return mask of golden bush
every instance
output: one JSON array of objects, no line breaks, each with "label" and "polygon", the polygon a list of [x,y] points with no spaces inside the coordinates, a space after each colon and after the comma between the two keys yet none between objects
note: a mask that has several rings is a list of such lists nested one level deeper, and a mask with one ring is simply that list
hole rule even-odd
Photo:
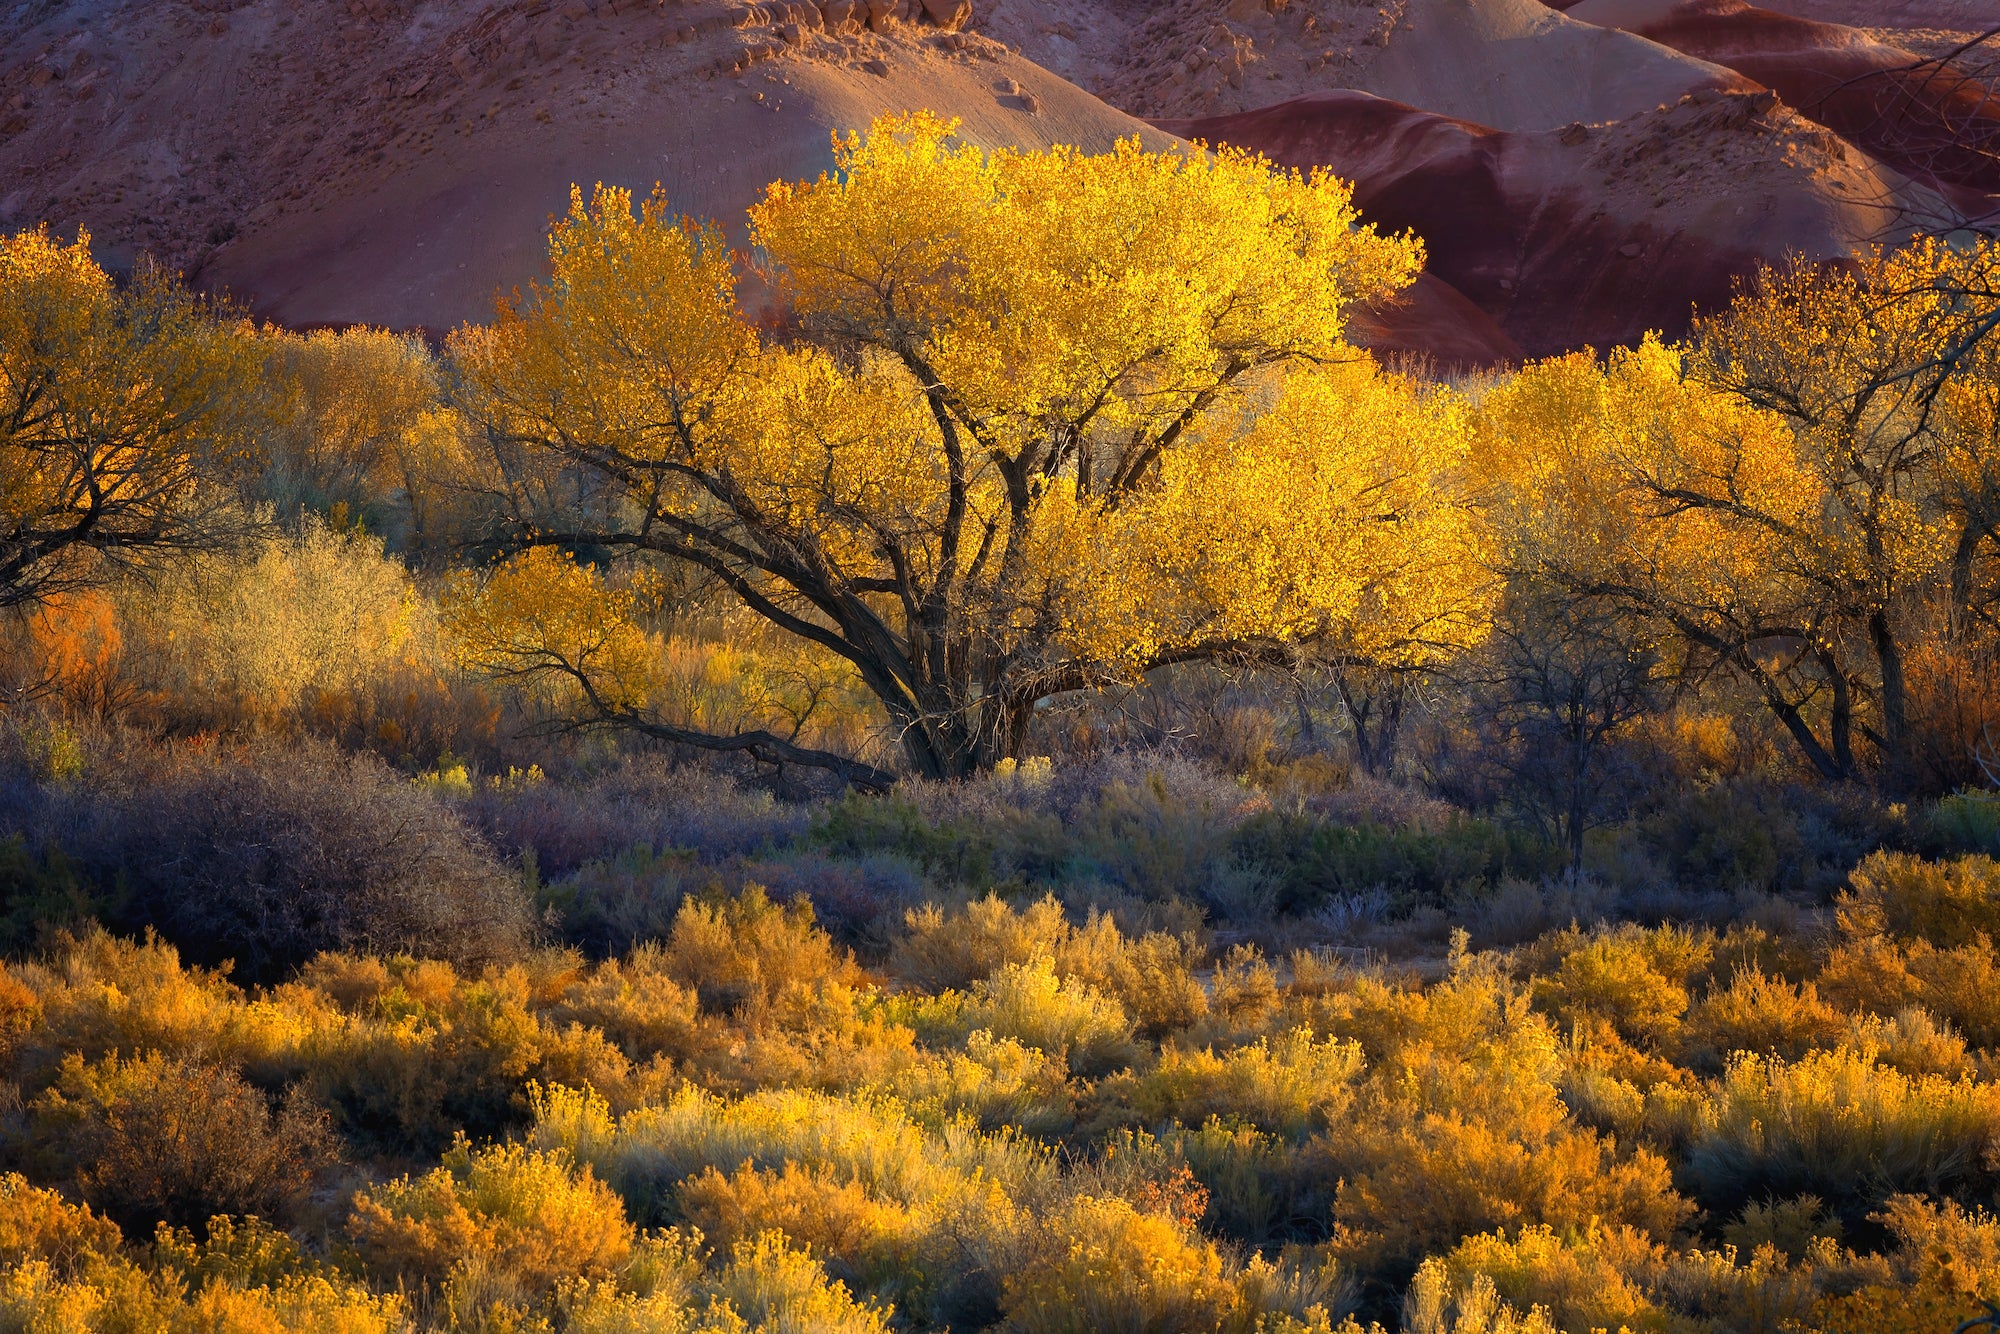
[{"label": "golden bush", "polygon": [[443,1165],[418,1178],[404,1177],[356,1193],[347,1226],[349,1237],[369,1270],[390,1280],[442,1282],[468,1261],[482,1262],[531,1293],[549,1293],[563,1280],[610,1275],[630,1257],[635,1237],[618,1196],[594,1176],[588,1164],[575,1168],[566,1154],[505,1144],[477,1150],[462,1141],[446,1154]]}]

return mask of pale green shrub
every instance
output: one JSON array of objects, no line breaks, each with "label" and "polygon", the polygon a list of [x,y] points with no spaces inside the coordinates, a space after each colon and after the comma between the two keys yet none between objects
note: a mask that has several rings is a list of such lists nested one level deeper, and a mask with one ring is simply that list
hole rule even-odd
[{"label": "pale green shrub", "polygon": [[1065,1059],[1073,1070],[1098,1073],[1130,1061],[1135,1053],[1131,1024],[1121,1004],[1085,983],[1059,978],[1052,960],[1043,955],[1024,964],[1008,965],[974,985],[960,1022],[970,1030],[984,1030]]},{"label": "pale green shrub", "polygon": [[1685,1170],[1703,1200],[1731,1206],[1749,1199],[1815,1194],[1842,1207],[1879,1204],[1898,1193],[1943,1195],[1984,1186],[1992,1180],[1991,1156],[2000,1144],[2000,1087],[1929,1076],[1913,1078],[1881,1064],[1872,1051],[1844,1048],[1810,1053],[1794,1062],[1748,1054],[1735,1059],[1716,1088],[1710,1116],[1686,1155]]},{"label": "pale green shrub", "polygon": [[1864,860],[1852,873],[1849,890],[1841,895],[1837,905],[1840,928],[1851,936],[1887,935],[1902,940],[1921,939],[1943,949],[2000,938],[2000,862],[1984,855],[1969,855],[1947,862],[1931,862],[1907,854],[1879,852]]}]

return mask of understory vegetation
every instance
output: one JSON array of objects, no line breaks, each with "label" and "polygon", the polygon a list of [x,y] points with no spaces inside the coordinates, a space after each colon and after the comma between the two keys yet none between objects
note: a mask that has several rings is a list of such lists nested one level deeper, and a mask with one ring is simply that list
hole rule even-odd
[{"label": "understory vegetation", "polygon": [[1342,340],[1346,308],[1409,283],[1422,247],[1363,227],[1342,185],[1233,154],[981,154],[922,116],[837,143],[838,175],[773,190],[752,218],[778,321],[737,310],[737,256],[715,230],[605,190],[555,224],[551,282],[438,347],[381,332],[264,329],[146,269],[119,285],[47,231],[0,239],[0,1330],[503,1334],[1204,1331],[1250,1334],[1944,1334],[2000,1295],[2000,249],[1926,242],[1836,271],[1766,273],[1689,338],[1452,380],[1386,370]]}]

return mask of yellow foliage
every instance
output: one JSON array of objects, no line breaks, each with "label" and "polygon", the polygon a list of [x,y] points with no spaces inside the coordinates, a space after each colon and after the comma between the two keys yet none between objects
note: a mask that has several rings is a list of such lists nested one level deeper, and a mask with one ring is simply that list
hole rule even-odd
[{"label": "yellow foliage", "polygon": [[1025,1334],[1137,1334],[1158,1330],[1213,1331],[1242,1327],[1238,1292],[1215,1248],[1172,1219],[1138,1210],[1124,1200],[1079,1196],[1046,1217],[1024,1263],[1005,1275],[1003,1301],[1009,1327]]},{"label": "yellow foliage", "polygon": [[1358,1043],[1333,1039],[1316,1040],[1311,1029],[1296,1029],[1275,1039],[1263,1039],[1218,1053],[1211,1049],[1185,1051],[1169,1046],[1155,1067],[1137,1080],[1131,1094],[1135,1110],[1147,1125],[1175,1119],[1196,1127],[1211,1117],[1238,1120],[1289,1137],[1303,1137],[1308,1131],[1332,1129],[1353,1104],[1353,1084],[1364,1066]]},{"label": "yellow foliage", "polygon": [[143,267],[122,290],[93,261],[87,234],[64,246],[44,227],[0,237],[0,518],[0,547],[8,552],[9,571],[0,582],[0,605],[17,605],[104,578],[99,554],[124,563],[188,545],[210,530],[221,484],[244,461],[249,399],[258,383],[251,341],[155,268]]},{"label": "yellow foliage", "polygon": [[444,592],[440,615],[461,662],[498,678],[551,694],[558,703],[582,696],[610,711],[629,710],[646,702],[654,687],[656,649],[634,619],[636,595],[630,587],[610,587],[596,574],[554,547],[533,547],[503,563],[483,580],[468,574],[455,575]]},{"label": "yellow foliage", "polygon": [[1970,1156],[1966,1146],[2000,1144],[2000,1086],[1930,1075],[1912,1077],[1878,1063],[1872,1050],[1843,1048],[1811,1051],[1793,1062],[1743,1053],[1731,1062],[1686,1161],[1688,1176],[1719,1197],[1793,1196],[1809,1192],[1833,1201],[1877,1203],[1898,1192],[1944,1193],[1991,1177],[1985,1148]]},{"label": "yellow foliage", "polygon": [[1835,907],[1841,931],[1852,937],[1886,935],[1903,940],[1922,940],[1941,948],[1986,943],[2000,936],[2000,862],[1985,856],[1965,856],[1950,862],[1932,862],[1906,854],[1878,852],[1865,859],[1850,875],[1850,890],[1841,895]]},{"label": "yellow foliage", "polygon": [[361,1256],[373,1272],[392,1278],[443,1280],[457,1267],[475,1258],[534,1291],[547,1292],[564,1280],[608,1275],[630,1256],[635,1236],[618,1198],[585,1167],[573,1168],[567,1156],[506,1144],[476,1151],[463,1141],[447,1153],[443,1165],[419,1178],[405,1177],[359,1192],[346,1228]]},{"label": "yellow foliage", "polygon": [[1003,1038],[1013,1038],[1053,1056],[1063,1057],[1074,1070],[1105,1070],[1130,1059],[1133,1053],[1131,1024],[1122,1006],[1086,983],[1060,978],[1050,957],[1039,955],[1026,963],[1006,965],[973,986],[961,1022],[969,1030],[984,1030]]},{"label": "yellow foliage", "polygon": [[869,1290],[901,1287],[915,1266],[916,1226],[908,1210],[873,1198],[857,1180],[838,1181],[826,1165],[811,1171],[789,1161],[779,1170],[763,1170],[747,1165],[727,1177],[713,1167],[680,1185],[676,1201],[685,1218],[720,1246],[730,1247],[774,1231],[828,1263],[836,1275]]},{"label": "yellow foliage", "polygon": [[[1485,613],[1484,547],[1457,480],[1465,458],[1465,409],[1453,398],[1383,374],[1341,339],[1346,307],[1412,281],[1421,247],[1359,225],[1347,186],[1236,152],[984,152],[954,140],[952,126],[919,113],[835,141],[836,172],[809,184],[774,184],[751,214],[752,237],[807,338],[768,347],[735,309],[732,263],[721,232],[606,186],[573,202],[549,238],[555,281],[487,328],[460,330],[453,345],[480,417],[547,456],[600,472],[645,515],[636,546],[715,570],[751,612],[851,663],[887,711],[921,772],[944,777],[1015,756],[1032,702],[1047,694],[1128,679],[1158,663],[1334,637],[1358,653],[1413,666],[1479,637]],[[577,638],[596,644],[623,615],[614,594],[596,620],[578,608],[567,641],[534,623],[537,604],[590,591],[574,580],[470,619],[466,658],[486,670],[577,675]]]},{"label": "yellow foliage", "polygon": [[71,1204],[54,1191],[36,1188],[17,1173],[0,1176],[0,1265],[19,1265],[32,1261],[46,1262],[56,1273],[66,1273],[89,1256],[112,1254],[121,1243],[121,1233],[115,1224],[94,1214],[88,1207]]},{"label": "yellow foliage", "polygon": [[267,721],[297,716],[318,697],[380,694],[390,684],[434,686],[439,662],[434,605],[418,593],[404,564],[385,554],[382,539],[354,531],[338,532],[318,520],[303,518],[290,534],[267,534],[235,551],[202,555],[143,585],[121,586],[117,599],[126,640],[124,674],[134,685],[172,701],[173,707],[199,717]]}]

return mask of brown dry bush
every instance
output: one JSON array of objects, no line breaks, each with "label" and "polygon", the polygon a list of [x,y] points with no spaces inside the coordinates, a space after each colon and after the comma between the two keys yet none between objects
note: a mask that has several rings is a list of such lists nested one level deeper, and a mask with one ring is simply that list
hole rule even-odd
[{"label": "brown dry bush", "polygon": [[445,958],[463,964],[516,957],[535,932],[533,911],[519,875],[501,863],[445,804],[374,758],[318,742],[179,745],[148,751],[120,737],[79,781],[42,792],[25,815],[37,838],[70,848],[98,883],[122,885],[138,925],[153,925],[197,962],[235,961],[240,976],[273,979],[324,950],[350,949]]},{"label": "brown dry bush", "polygon": [[133,1233],[143,1235],[156,1223],[203,1227],[216,1214],[255,1214],[284,1220],[335,1158],[336,1149],[323,1112],[297,1096],[284,1097],[274,1109],[266,1095],[244,1083],[234,1072],[188,1059],[150,1054],[126,1061],[114,1056],[89,1065],[74,1055],[65,1063],[54,1086],[33,1104],[23,1153],[53,1174],[72,1178],[78,1194]]}]

